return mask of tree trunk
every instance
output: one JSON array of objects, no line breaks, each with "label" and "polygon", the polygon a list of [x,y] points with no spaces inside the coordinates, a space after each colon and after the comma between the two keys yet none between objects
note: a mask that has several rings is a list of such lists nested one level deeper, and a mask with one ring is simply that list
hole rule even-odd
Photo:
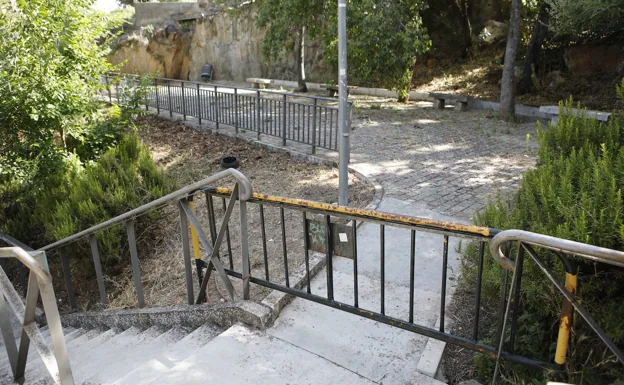
[{"label": "tree trunk", "polygon": [[462,43],[461,57],[466,59],[472,46],[472,34],[470,22],[470,16],[468,8],[468,0],[456,0],[456,3],[459,9],[461,17]]},{"label": "tree trunk", "polygon": [[299,36],[296,55],[297,57],[298,87],[297,92],[307,92],[306,78],[305,73],[305,47],[304,49],[305,41],[305,26],[302,26],[298,34]]},{"label": "tree trunk", "polygon": [[519,39],[519,26],[522,2],[519,0],[512,0],[511,15],[509,25],[503,72],[501,83],[501,89],[499,117],[504,120],[509,120],[515,118],[515,101],[514,78],[514,70],[518,45]]},{"label": "tree trunk", "polygon": [[549,11],[549,3],[543,2],[540,7],[539,13],[528,49],[522,76],[518,84],[517,91],[518,95],[522,95],[532,90],[533,86],[533,80],[532,78],[534,66],[537,62],[540,50],[548,33]]}]

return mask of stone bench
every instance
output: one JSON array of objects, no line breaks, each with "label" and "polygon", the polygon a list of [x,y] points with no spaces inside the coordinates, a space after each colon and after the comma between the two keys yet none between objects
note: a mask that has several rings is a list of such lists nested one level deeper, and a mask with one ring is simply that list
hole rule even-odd
[{"label": "stone bench", "polygon": [[[608,122],[610,118],[611,114],[605,112],[590,110],[576,109],[571,109],[566,110],[573,115],[578,117],[582,117],[585,114],[588,118],[597,120],[603,122]],[[551,124],[555,124],[559,121],[560,111],[558,106],[540,106],[539,111],[545,114],[547,118],[550,118]]]},{"label": "stone bench", "polygon": [[246,81],[252,85],[252,88],[260,89],[264,89],[267,85],[271,84],[271,80],[270,79],[256,78],[247,78]]},{"label": "stone bench", "polygon": [[434,99],[434,108],[439,109],[444,109],[445,107],[446,101],[455,101],[455,110],[462,112],[468,110],[468,105],[470,97],[466,95],[459,95],[439,93],[429,93],[429,96]]},{"label": "stone bench", "polygon": [[[336,84],[336,86],[332,85],[323,84],[322,83],[321,88],[326,89],[328,92],[328,96],[332,97],[336,97],[339,92],[339,88]],[[357,88],[356,86],[347,86],[347,97],[348,97],[351,91]]]}]

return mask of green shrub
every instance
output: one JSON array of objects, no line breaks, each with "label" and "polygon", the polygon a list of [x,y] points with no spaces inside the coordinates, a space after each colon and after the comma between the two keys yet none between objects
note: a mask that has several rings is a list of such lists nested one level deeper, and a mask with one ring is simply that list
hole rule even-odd
[{"label": "green shrub", "polygon": [[[46,238],[53,240],[61,239],[100,223],[165,195],[169,191],[170,187],[165,175],[154,163],[149,149],[141,142],[135,133],[124,136],[118,145],[105,153],[96,161],[89,164],[82,170],[73,170],[71,178],[71,185],[60,187],[68,195],[56,205],[45,223]],[[127,239],[124,227],[115,227],[97,234],[103,263],[114,263],[121,258]],[[137,232],[154,218],[153,214],[147,217],[143,216],[136,219]],[[81,250],[80,255],[91,255],[87,250]],[[60,195],[59,191],[51,191],[52,196]],[[88,245],[80,245],[75,247],[88,248]]]},{"label": "green shrub", "polygon": [[[565,111],[559,122],[546,130],[538,129],[539,150],[538,166],[524,175],[521,187],[512,202],[492,201],[476,217],[476,224],[502,229],[521,229],[619,250],[624,250],[624,205],[622,199],[624,184],[624,125],[617,116],[607,124],[583,116],[579,118],[568,112],[572,104],[559,105]],[[533,262],[527,260],[524,265],[521,305],[522,309],[515,349],[517,353],[548,361],[553,361],[562,297]],[[624,308],[620,306],[624,298],[624,274],[621,269],[577,259],[579,272],[579,296],[591,314],[617,344],[624,344]],[[569,382],[598,384],[611,382],[624,376],[624,371],[611,358],[604,345],[584,322],[577,320],[571,341],[566,370]],[[483,296],[494,299],[499,297],[501,288],[501,268],[489,257],[484,266]],[[540,251],[540,256],[563,282],[564,273],[562,263],[552,252]],[[476,248],[472,245],[466,249],[466,280],[474,281],[476,254]],[[477,362],[483,379],[491,375],[492,362],[480,356]],[[531,381],[537,372],[520,369],[514,366],[515,375]],[[489,331],[488,342],[493,342],[493,331]]]}]

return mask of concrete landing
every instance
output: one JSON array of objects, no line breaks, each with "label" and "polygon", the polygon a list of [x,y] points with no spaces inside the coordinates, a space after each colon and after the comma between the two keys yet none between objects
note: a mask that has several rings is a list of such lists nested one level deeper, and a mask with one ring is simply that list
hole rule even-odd
[{"label": "concrete landing", "polygon": [[[417,367],[429,339],[423,336],[301,299],[295,299],[282,313],[267,333],[327,359],[376,383],[387,385],[394,384],[442,384],[434,378],[417,373]],[[414,324],[433,327],[439,319],[441,298],[443,235],[417,232],[416,241],[414,308]],[[409,314],[409,279],[411,236],[410,230],[386,227],[385,232],[385,314],[407,321]],[[365,223],[358,231],[358,276],[359,308],[379,312],[381,307],[380,234],[379,225]],[[333,260],[334,268],[334,295],[336,300],[350,304],[354,303],[353,261],[336,256]],[[454,221],[454,219],[387,197],[382,202],[378,210],[441,220]],[[447,277],[446,301],[449,302],[455,287],[456,278],[459,273],[460,257],[456,250],[460,240],[450,238]],[[326,272],[324,268],[311,283],[312,294],[327,296]]]}]

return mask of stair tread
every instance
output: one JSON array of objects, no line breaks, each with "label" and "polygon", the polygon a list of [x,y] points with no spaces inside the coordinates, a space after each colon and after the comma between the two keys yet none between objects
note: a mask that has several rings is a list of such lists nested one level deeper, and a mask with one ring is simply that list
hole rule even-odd
[{"label": "stair tread", "polygon": [[221,333],[221,329],[209,324],[206,324],[196,329],[171,346],[165,352],[160,352],[122,377],[112,383],[116,385],[131,385],[146,384],[156,379],[163,373],[176,365],[185,359]]}]

